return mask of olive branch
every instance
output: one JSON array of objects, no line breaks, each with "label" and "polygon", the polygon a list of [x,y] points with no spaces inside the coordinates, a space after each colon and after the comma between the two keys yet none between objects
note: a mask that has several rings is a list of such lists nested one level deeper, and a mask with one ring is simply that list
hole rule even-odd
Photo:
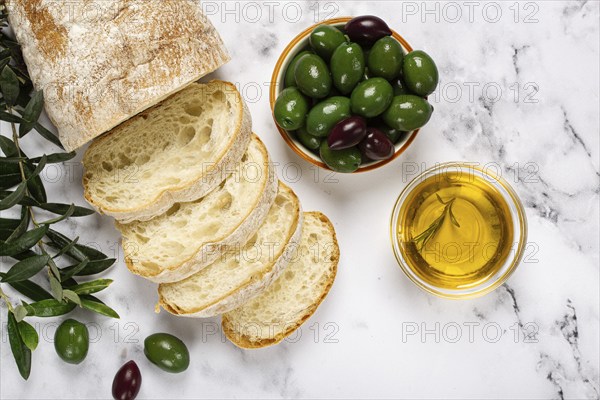
[{"label": "olive branch", "polygon": [[[93,295],[105,289],[113,282],[109,279],[99,279],[79,283],[75,277],[96,275],[111,267],[116,260],[93,248],[78,243],[78,238],[71,239],[51,227],[69,218],[86,216],[94,214],[93,210],[71,204],[52,203],[48,201],[44,184],[40,176],[46,165],[65,162],[75,157],[75,153],[58,152],[33,158],[27,157],[18,140],[33,131],[63,150],[61,143],[53,133],[38,122],[44,106],[43,92],[34,90],[26,68],[18,43],[5,32],[8,26],[6,6],[0,0],[0,120],[10,123],[12,138],[0,135],[0,197],[0,213],[12,210],[19,218],[0,218],[0,254],[3,266],[8,258],[15,261],[8,271],[0,273],[0,297],[7,308],[7,330],[11,349],[21,376],[28,380],[31,368],[31,355],[38,345],[39,337],[32,325],[25,321],[25,317],[52,317],[67,314],[78,306],[91,311],[114,318],[120,318],[116,312]],[[6,284],[29,300],[15,303],[3,289]],[[45,276],[49,291],[34,281],[38,276]],[[41,220],[37,210],[56,215],[52,218]]]}]

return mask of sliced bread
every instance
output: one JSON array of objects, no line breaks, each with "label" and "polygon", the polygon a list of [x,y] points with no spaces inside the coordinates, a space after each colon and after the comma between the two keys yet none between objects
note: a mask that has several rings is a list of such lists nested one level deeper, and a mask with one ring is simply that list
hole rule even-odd
[{"label": "sliced bread", "polygon": [[242,161],[218,187],[200,200],[184,203],[176,203],[166,213],[148,221],[138,221],[127,224],[116,223],[116,227],[122,233],[126,264],[132,272],[156,282],[175,282],[186,278],[217,260],[230,246],[234,247],[247,242],[264,221],[277,195],[278,183],[265,146],[257,136],[253,135],[252,140]]},{"label": "sliced bread", "polygon": [[194,201],[204,196],[221,183],[241,159],[249,143],[251,134],[251,117],[242,97],[233,84],[220,81],[213,81],[207,84],[194,83],[156,106],[128,120],[94,142],[85,153],[83,160],[85,171],[83,179],[85,199],[99,211],[125,223],[137,220],[147,220],[165,212],[176,203]]},{"label": "sliced bread", "polygon": [[235,251],[229,252],[221,259],[210,266],[180,282],[159,285],[159,303],[165,310],[176,315],[191,317],[208,317],[218,315],[238,307],[262,291],[274,281],[288,264],[295,254],[302,230],[302,216],[299,200],[291,189],[280,182],[278,195],[264,223],[248,243]]},{"label": "sliced bread", "polygon": [[304,214],[304,224],[298,257],[290,264],[279,278],[263,292],[242,306],[223,315],[222,325],[225,336],[240,348],[259,348],[278,343],[293,332],[314,313],[329,291],[335,278],[340,254],[334,229],[328,217],[315,211]]}]

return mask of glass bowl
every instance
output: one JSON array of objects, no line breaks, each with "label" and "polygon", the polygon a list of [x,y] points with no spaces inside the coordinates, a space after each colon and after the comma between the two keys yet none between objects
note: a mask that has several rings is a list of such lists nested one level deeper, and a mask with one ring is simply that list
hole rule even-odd
[{"label": "glass bowl", "polygon": [[[309,46],[309,35],[315,27],[325,24],[332,25],[339,28],[343,28],[352,17],[341,17],[320,22],[304,30],[292,40],[284,50],[276,63],[271,80],[270,87],[270,102],[272,113],[278,95],[284,88],[284,77],[289,64],[298,53]],[[303,159],[316,166],[329,170],[331,170],[318,156],[308,149],[293,136],[288,132],[275,124],[282,137],[291,149]],[[399,142],[395,144],[395,154],[390,158],[385,160],[368,162],[363,164],[354,173],[372,170],[380,167],[392,161],[405,151],[415,138],[419,131],[418,129],[407,133]],[[394,38],[399,41],[406,53],[412,51],[412,47],[399,34],[392,30]]]},{"label": "glass bowl", "polygon": [[[392,211],[390,230],[393,251],[399,265],[408,278],[419,287],[425,291],[440,297],[454,299],[467,299],[481,296],[492,291],[505,282],[514,271],[521,261],[527,238],[527,222],[522,204],[514,190],[503,178],[490,173],[490,168],[483,169],[476,166],[461,162],[452,162],[437,165],[423,172],[409,183],[399,196]],[[460,288],[450,288],[437,286],[425,280],[411,268],[407,260],[409,248],[408,243],[401,243],[399,236],[399,227],[407,216],[408,206],[405,202],[417,188],[421,189],[420,184],[430,177],[438,177],[445,180],[444,175],[450,173],[467,173],[484,180],[486,184],[500,195],[508,208],[508,214],[512,221],[512,246],[508,255],[499,266],[493,268],[494,272],[481,282],[476,282],[471,286]]]}]

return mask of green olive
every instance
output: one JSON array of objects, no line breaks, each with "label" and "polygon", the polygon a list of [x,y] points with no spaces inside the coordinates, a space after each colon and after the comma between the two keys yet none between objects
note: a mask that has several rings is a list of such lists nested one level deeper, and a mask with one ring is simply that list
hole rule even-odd
[{"label": "green olive", "polygon": [[365,61],[362,48],[357,43],[343,43],[335,50],[331,58],[330,66],[334,85],[342,94],[346,95],[352,92],[353,88],[361,81],[365,68]]},{"label": "green olive", "polygon": [[71,364],[79,364],[85,359],[89,348],[89,335],[87,327],[83,324],[73,319],[67,319],[60,324],[55,333],[54,340],[54,346],[57,353],[62,360]]},{"label": "green olive", "polygon": [[330,25],[320,25],[312,31],[309,38],[309,42],[311,46],[319,56],[326,60],[329,60],[337,47],[346,41],[344,34],[338,29]]},{"label": "green olive", "polygon": [[425,125],[429,120],[433,111],[431,104],[421,97],[413,95],[400,95],[394,97],[390,106],[382,115],[384,122],[391,127],[401,131],[411,131],[419,128]]},{"label": "green olive", "polygon": [[420,50],[416,50],[409,53],[404,57],[402,70],[404,79],[409,90],[413,93],[423,97],[433,93],[437,86],[439,78],[438,70],[436,65],[432,58],[426,53]]},{"label": "green olive", "polygon": [[369,53],[368,62],[369,70],[373,76],[381,77],[391,81],[401,73],[404,54],[402,47],[398,41],[392,37],[387,36],[380,39],[374,44]]},{"label": "green olive", "polygon": [[306,129],[309,134],[318,137],[326,137],[334,126],[342,120],[350,116],[350,99],[342,96],[334,96],[324,100],[315,105],[308,113],[306,123]]},{"label": "green olive", "polygon": [[285,74],[284,81],[284,87],[287,88],[287,87],[296,86],[296,83],[294,73],[296,64],[301,57],[306,54],[312,54],[312,52],[307,50],[299,53],[294,57],[288,66]]},{"label": "green olive", "polygon": [[306,114],[308,113],[309,107],[308,101],[302,93],[295,87],[288,87],[281,92],[277,98],[274,107],[274,114],[277,124],[282,128],[286,130],[295,130],[300,128],[305,125]]},{"label": "green olive", "polygon": [[168,372],[175,373],[179,373],[184,371],[188,368],[190,361],[189,353],[185,344],[178,338],[172,335],[165,333],[157,333],[147,337],[144,342],[144,353],[149,360],[160,368]]},{"label": "green olive", "polygon": [[353,147],[341,150],[331,150],[326,140],[321,143],[320,150],[320,157],[327,166],[334,171],[344,173],[351,173],[357,170],[360,166],[362,161],[360,152],[357,147]]},{"label": "green olive", "polygon": [[352,93],[351,98],[352,112],[359,115],[369,118],[371,118],[381,114],[387,109],[391,102],[393,97],[393,89],[389,82],[382,78],[372,78],[358,84]]},{"label": "green olive", "polygon": [[314,150],[318,149],[321,143],[322,139],[315,136],[309,134],[304,127],[296,130],[296,136],[301,143],[310,150]]},{"label": "green olive", "polygon": [[294,73],[296,84],[300,91],[306,95],[313,98],[325,98],[329,93],[332,86],[332,82],[329,70],[322,58],[315,54],[306,54],[300,57],[295,66]]},{"label": "green olive", "polygon": [[394,128],[390,127],[386,124],[379,118],[368,121],[368,127],[373,127],[381,131],[395,144],[399,142],[405,138],[408,132],[399,130]]},{"label": "green olive", "polygon": [[395,96],[406,94],[412,94],[407,87],[402,76],[399,76],[393,80],[391,82]]}]

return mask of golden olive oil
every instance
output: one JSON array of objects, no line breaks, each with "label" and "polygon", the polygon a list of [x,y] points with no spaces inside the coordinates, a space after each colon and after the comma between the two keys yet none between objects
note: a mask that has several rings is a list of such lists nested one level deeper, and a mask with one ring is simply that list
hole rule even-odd
[{"label": "golden olive oil", "polygon": [[436,287],[450,289],[465,289],[476,286],[490,279],[502,266],[510,255],[513,243],[513,223],[509,207],[501,193],[482,177],[464,171],[450,171],[426,178],[413,189],[402,205],[397,228],[397,239],[404,252],[405,260],[411,270],[425,282]]}]

